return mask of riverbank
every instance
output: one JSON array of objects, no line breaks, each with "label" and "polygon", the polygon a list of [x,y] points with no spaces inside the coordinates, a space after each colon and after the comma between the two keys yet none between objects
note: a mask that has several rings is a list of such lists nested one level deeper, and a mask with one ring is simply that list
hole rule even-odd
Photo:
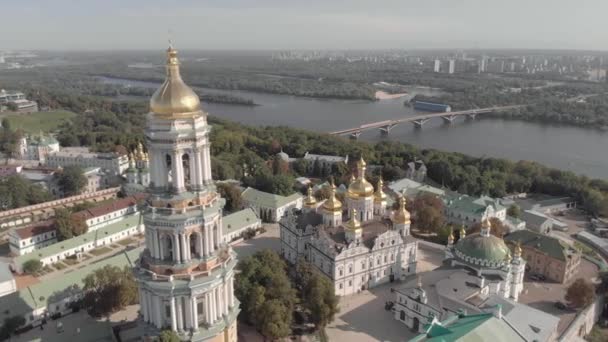
[{"label": "riverbank", "polygon": [[395,99],[403,97],[408,96],[408,93],[397,93],[393,94],[383,91],[376,91],[375,96],[376,99],[379,100]]}]

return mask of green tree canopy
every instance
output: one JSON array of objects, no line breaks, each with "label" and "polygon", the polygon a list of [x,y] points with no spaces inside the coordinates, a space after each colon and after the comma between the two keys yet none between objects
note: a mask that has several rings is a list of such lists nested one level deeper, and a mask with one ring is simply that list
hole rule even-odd
[{"label": "green tree canopy", "polygon": [[233,212],[238,210],[242,208],[243,202],[240,189],[235,185],[227,183],[217,183],[217,189],[221,196],[226,199],[226,204],[224,209],[229,212]]},{"label": "green tree canopy", "polygon": [[122,309],[128,305],[136,304],[138,301],[138,286],[133,276],[131,268],[126,266],[122,269],[116,266],[108,265],[94,271],[85,277],[83,281],[84,285],[83,289],[85,293],[83,303],[89,314],[95,317],[100,317],[105,316]]},{"label": "green tree canopy", "polygon": [[175,332],[171,330],[164,330],[160,332],[159,338],[160,342],[181,342],[179,335]]},{"label": "green tree canopy", "polygon": [[507,212],[507,216],[508,215],[515,218],[520,218],[521,216],[521,209],[517,204],[513,204],[508,208]]},{"label": "green tree canopy", "polygon": [[299,259],[296,271],[296,285],[301,295],[301,302],[304,307],[310,314],[311,321],[317,329],[324,329],[327,325],[333,321],[335,315],[338,311],[338,304],[339,300],[335,294],[335,288],[333,284],[328,278],[321,274],[307,262]]},{"label": "green tree canopy", "polygon": [[23,326],[27,322],[23,316],[12,316],[5,319],[0,330],[0,340],[8,339],[13,335],[14,335],[17,330],[18,329]]},{"label": "green tree canopy", "polygon": [[66,166],[61,172],[56,175],[57,179],[57,183],[59,187],[65,196],[70,196],[80,194],[83,189],[87,183],[87,178],[84,176],[82,168],[78,166]]},{"label": "green tree canopy", "polygon": [[76,217],[72,215],[72,211],[70,209],[62,208],[56,208],[55,211],[55,227],[56,225],[59,240],[64,240],[72,238],[72,237],[81,235],[87,232],[88,228],[85,221]]},{"label": "green tree canopy", "polygon": [[296,300],[295,291],[292,287],[286,271],[286,264],[276,252],[267,249],[260,251],[249,257],[240,261],[238,267],[240,272],[236,276],[235,296],[241,301],[242,314],[245,321],[251,324],[267,338],[274,339],[285,337],[289,334],[292,318],[292,313]]},{"label": "green tree canopy", "polygon": [[593,302],[595,295],[594,285],[582,278],[577,278],[568,288],[566,293],[565,298],[573,307],[580,308],[585,307]]},{"label": "green tree canopy", "polygon": [[23,271],[28,274],[33,274],[41,270],[43,266],[42,262],[40,260],[36,259],[32,259],[25,262],[22,267],[23,267]]}]

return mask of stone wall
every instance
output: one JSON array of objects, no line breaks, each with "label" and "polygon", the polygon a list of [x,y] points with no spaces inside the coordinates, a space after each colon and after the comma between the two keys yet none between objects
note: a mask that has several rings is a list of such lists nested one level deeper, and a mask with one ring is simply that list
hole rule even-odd
[{"label": "stone wall", "polygon": [[593,303],[579,313],[574,320],[561,335],[559,339],[560,342],[583,341],[583,339],[591,330],[601,315],[604,303],[604,298],[600,295]]},{"label": "stone wall", "polygon": [[0,212],[0,228],[13,227],[19,225],[36,221],[40,219],[46,219],[52,217],[54,214],[54,209],[58,207],[70,207],[74,205],[88,201],[103,200],[111,198],[115,198],[120,190],[120,187],[116,187],[93,192],[64,198],[60,199],[23,207]]}]

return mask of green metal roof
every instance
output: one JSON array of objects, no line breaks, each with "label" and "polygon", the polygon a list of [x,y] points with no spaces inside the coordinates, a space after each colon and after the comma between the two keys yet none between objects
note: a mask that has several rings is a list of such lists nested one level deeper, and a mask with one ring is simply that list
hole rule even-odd
[{"label": "green metal roof", "polygon": [[571,248],[563,243],[562,241],[556,238],[524,229],[508,234],[505,238],[506,241],[514,244],[521,241],[521,244],[538,250],[545,254],[562,261],[566,261],[568,252]]},{"label": "green metal roof", "polygon": [[299,193],[295,193],[288,196],[283,196],[260,191],[253,188],[249,187],[242,192],[242,198],[246,201],[260,207],[263,207],[276,209],[294,201],[303,196]]},{"label": "green metal roof", "polygon": [[465,195],[460,196],[451,198],[446,200],[446,206],[451,209],[474,214],[483,214],[488,206],[492,206],[498,211],[506,208],[497,202],[499,201],[486,196],[483,196],[478,198],[472,197]]},{"label": "green metal roof", "polygon": [[223,232],[225,234],[229,232],[239,230],[244,227],[249,225],[257,221],[261,222],[257,216],[254,210],[250,208],[247,208],[242,210],[223,217],[222,220]]},{"label": "green metal roof", "polygon": [[485,237],[479,234],[472,234],[458,241],[455,248],[462,253],[468,256],[493,262],[503,262],[506,258],[510,251],[503,240],[497,237],[492,235]]},{"label": "green metal roof", "polygon": [[15,265],[22,265],[29,260],[35,259],[39,260],[50,256],[59,254],[64,251],[93,242],[106,236],[115,234],[133,227],[141,223],[141,214],[133,214],[117,222],[79,236],[53,244],[24,255],[17,257],[13,261]]},{"label": "green metal roof", "polygon": [[0,310],[0,322],[9,317],[27,314],[38,308],[46,307],[51,303],[58,301],[70,295],[75,294],[80,292],[83,285],[82,280],[90,273],[107,265],[112,265],[120,267],[128,266],[132,266],[142,252],[143,246],[129,251],[125,251],[113,256],[85,266],[68,273],[63,273],[45,281],[32,285],[17,292],[1,297],[0,298],[0,308],[7,308],[7,310]]},{"label": "green metal roof", "polygon": [[427,328],[427,332],[419,335],[409,341],[414,342],[451,342],[455,341],[462,342],[485,342],[489,341],[498,342],[510,342],[525,341],[525,339],[521,336],[503,320],[497,318],[491,313],[478,314],[463,316],[453,316],[447,319],[443,322],[437,322],[433,323]]}]

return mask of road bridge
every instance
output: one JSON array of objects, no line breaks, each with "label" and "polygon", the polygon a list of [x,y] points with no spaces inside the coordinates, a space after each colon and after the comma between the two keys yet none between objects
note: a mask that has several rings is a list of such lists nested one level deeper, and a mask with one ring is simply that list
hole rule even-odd
[{"label": "road bridge", "polygon": [[509,106],[499,106],[461,111],[450,112],[432,113],[413,116],[400,119],[379,121],[365,124],[355,127],[347,129],[330,132],[329,135],[349,135],[353,138],[358,138],[363,131],[374,129],[379,129],[381,133],[386,135],[390,133],[390,130],[399,124],[409,122],[413,124],[418,128],[421,128],[425,123],[434,118],[441,118],[447,123],[451,123],[458,117],[464,116],[470,119],[475,119],[477,115],[487,114],[490,113],[515,109],[523,107],[525,105],[511,105]]}]

